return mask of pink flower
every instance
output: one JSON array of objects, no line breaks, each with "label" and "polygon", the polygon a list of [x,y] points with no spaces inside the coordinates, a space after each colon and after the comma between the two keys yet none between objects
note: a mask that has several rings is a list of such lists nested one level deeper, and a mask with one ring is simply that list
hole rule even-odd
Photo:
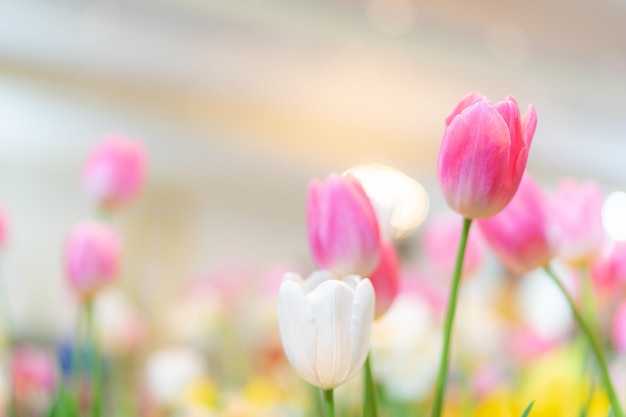
[{"label": "pink flower", "polygon": [[[23,403],[40,402],[50,400],[54,390],[57,376],[56,369],[49,355],[43,351],[33,347],[28,346],[18,348],[13,355],[10,363],[11,381],[13,392],[17,401]],[[38,404],[40,407],[44,404]]]},{"label": "pink flower", "polygon": [[570,178],[565,178],[550,199],[552,215],[552,220],[556,226],[556,230],[558,234],[558,253],[566,261],[575,265],[588,262],[592,258],[601,250],[605,235],[602,222],[602,207],[604,200],[604,194],[601,188],[595,183],[591,181],[578,182]]},{"label": "pink flower", "polygon": [[483,218],[493,216],[504,208],[515,194],[526,166],[528,154],[536,126],[536,113],[533,106],[529,105],[527,112],[522,118],[516,100],[510,95],[503,101],[493,104],[485,97],[472,92],[461,100],[446,121],[446,127],[439,154],[438,169],[438,177],[446,201],[452,209],[467,218]]},{"label": "pink flower", "polygon": [[[444,213],[433,218],[426,224],[423,236],[421,242],[427,264],[432,267],[434,273],[449,278],[451,277],[455,263],[456,253],[454,249],[457,246],[460,239],[463,225],[462,219],[452,213]],[[469,233],[463,266],[463,276],[470,274],[477,270],[480,266],[483,257],[483,253],[478,236],[480,235]]]},{"label": "pink flower", "polygon": [[616,311],[615,315],[613,319],[613,325],[612,334],[613,344],[616,350],[622,353],[626,353],[626,301],[622,301],[619,305]]},{"label": "pink flower", "polygon": [[613,291],[626,283],[626,241],[621,241],[617,242],[608,242],[599,256],[593,260],[591,267],[591,278],[593,283],[596,288],[602,290]]},{"label": "pink flower", "polygon": [[143,145],[138,142],[131,140],[120,134],[113,134],[108,136],[93,149],[86,162],[83,175],[83,184],[87,194],[102,206],[107,207],[117,206],[130,200],[137,195],[144,181],[145,173],[145,158]]},{"label": "pink flower", "polygon": [[9,229],[8,224],[8,220],[6,212],[3,207],[0,207],[0,249],[4,248],[8,239],[9,232],[8,231]]},{"label": "pink flower", "polygon": [[117,233],[109,227],[101,223],[86,221],[79,224],[71,231],[66,245],[65,256],[65,264],[68,281],[73,290],[80,296],[88,298],[93,296],[100,289],[114,280],[118,270],[120,254],[120,242]]},{"label": "pink flower", "polygon": [[382,316],[389,308],[399,292],[399,266],[396,251],[393,242],[386,239],[382,239],[381,244],[381,250],[378,264],[373,272],[368,276],[374,288],[375,294],[375,318]]},{"label": "pink flower", "polygon": [[553,256],[554,250],[548,227],[548,211],[546,199],[540,187],[529,174],[524,174],[519,189],[515,196],[505,209],[491,218],[478,220],[477,223],[484,238],[505,265],[519,273],[523,273],[533,269],[547,265]]},{"label": "pink flower", "polygon": [[359,182],[351,176],[342,177],[332,173],[324,182],[313,180],[308,188],[307,215],[307,224],[309,245],[315,262],[319,268],[328,269],[340,276],[355,274],[367,277],[377,264],[380,250],[380,236],[379,227],[374,208]]}]

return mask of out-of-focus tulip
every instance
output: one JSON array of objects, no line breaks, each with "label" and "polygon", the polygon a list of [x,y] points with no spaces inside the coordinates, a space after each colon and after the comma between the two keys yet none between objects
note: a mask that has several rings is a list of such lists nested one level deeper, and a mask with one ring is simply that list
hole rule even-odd
[{"label": "out-of-focus tulip", "polygon": [[8,221],[8,220],[6,212],[3,207],[0,207],[0,249],[3,249],[5,247],[9,232]]},{"label": "out-of-focus tulip", "polygon": [[127,138],[123,134],[116,133],[108,136],[95,147],[87,159],[83,174],[83,185],[88,195],[101,205],[107,207],[117,206],[134,198],[139,192],[144,181],[146,167],[144,147],[141,143]]},{"label": "out-of-focus tulip", "polygon": [[511,269],[519,273],[523,273],[539,267],[547,266],[554,254],[554,247],[549,229],[547,201],[540,187],[529,174],[525,174],[515,196],[505,209],[491,218],[478,220],[478,225],[483,236],[502,262]]},{"label": "out-of-focus tulip", "polygon": [[112,282],[115,278],[119,267],[120,249],[120,240],[115,230],[102,223],[90,221],[80,222],[70,233],[65,247],[65,267],[68,281],[73,290],[81,297],[90,298],[103,287]]},{"label": "out-of-focus tulip", "polygon": [[337,280],[331,271],[321,270],[313,273],[305,280],[295,273],[286,273],[279,291],[278,314],[281,338],[287,358],[299,375],[308,382],[323,389],[333,389],[351,378],[361,369],[368,352],[375,306],[375,296],[371,281],[352,275]]},{"label": "out-of-focus tulip", "polygon": [[387,311],[399,292],[399,265],[394,243],[384,238],[381,242],[381,252],[378,264],[369,277],[375,292],[375,317],[377,318],[383,315]]},{"label": "out-of-focus tulip", "polygon": [[609,242],[598,257],[594,259],[591,268],[591,278],[595,288],[602,290],[612,291],[626,284],[626,241],[620,241],[618,242]]},{"label": "out-of-focus tulip", "polygon": [[354,274],[362,276],[368,276],[377,264],[380,250],[380,235],[377,217],[371,202],[364,191],[361,185],[354,177],[332,174],[324,181],[312,180],[308,190],[307,213],[307,224],[309,245],[315,262],[319,268],[330,270],[339,276]]},{"label": "out-of-focus tulip", "polygon": [[446,201],[452,209],[467,218],[483,218],[493,216],[505,207],[515,194],[525,169],[529,150],[536,127],[536,111],[530,104],[526,113],[522,118],[515,97],[509,96],[502,101],[492,105],[488,98],[472,92],[461,100],[446,121],[446,127],[439,154],[438,167],[438,178]]},{"label": "out-of-focus tulip", "polygon": [[[433,218],[426,224],[422,240],[422,245],[426,263],[432,268],[434,273],[450,278],[453,272],[456,256],[455,248],[460,240],[462,229],[462,219],[451,213],[446,213]],[[478,235],[469,233],[463,265],[463,276],[470,274],[477,270],[482,262],[483,254],[482,248],[478,239]]]},{"label": "out-of-focus tulip", "polygon": [[585,264],[601,250],[605,235],[602,222],[602,207],[604,200],[604,194],[601,188],[595,183],[591,181],[578,182],[570,178],[566,178],[560,183],[558,188],[550,199],[550,205],[553,222],[556,226],[558,245],[557,250],[561,258],[567,262],[576,265]]},{"label": "out-of-focus tulip", "polygon": [[120,289],[109,289],[98,294],[94,304],[95,310],[95,317],[99,334],[99,339],[102,348],[107,354],[118,357],[132,354],[137,352],[141,348],[146,336],[146,331],[145,324],[137,309]]},{"label": "out-of-focus tulip", "polygon": [[30,346],[18,348],[11,358],[10,367],[11,382],[13,394],[17,402],[21,404],[21,407],[34,407],[40,410],[45,407],[52,398],[56,384],[57,374],[51,356],[42,350]]},{"label": "out-of-focus tulip", "polygon": [[619,305],[614,316],[613,321],[612,336],[613,344],[616,350],[622,353],[626,353],[626,301],[622,301]]}]

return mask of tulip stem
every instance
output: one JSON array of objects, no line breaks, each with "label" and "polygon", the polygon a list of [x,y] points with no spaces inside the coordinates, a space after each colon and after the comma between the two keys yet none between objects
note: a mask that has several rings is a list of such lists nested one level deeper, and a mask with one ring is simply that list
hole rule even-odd
[{"label": "tulip stem", "polygon": [[600,375],[603,383],[608,394],[611,405],[612,415],[616,417],[624,417],[618,398],[612,383],[602,348],[594,332],[585,320],[571,297],[566,289],[550,267],[545,265],[545,270],[553,281],[557,286],[567,301],[578,325],[587,339],[598,362],[600,370]]},{"label": "tulip stem", "polygon": [[454,272],[447,307],[444,325],[444,335],[441,359],[437,378],[435,395],[431,417],[440,417],[442,412],[445,389],[447,380],[450,346],[452,329],[456,308],[464,257],[472,219],[465,218],[459,244]]},{"label": "tulip stem", "polygon": [[378,417],[378,405],[376,387],[373,377],[371,366],[370,354],[368,352],[364,365],[364,396],[363,415],[366,417]]},{"label": "tulip stem", "polygon": [[335,415],[334,402],[334,392],[332,388],[330,389],[323,390],[323,394],[326,412],[326,416],[329,417],[334,417]]}]

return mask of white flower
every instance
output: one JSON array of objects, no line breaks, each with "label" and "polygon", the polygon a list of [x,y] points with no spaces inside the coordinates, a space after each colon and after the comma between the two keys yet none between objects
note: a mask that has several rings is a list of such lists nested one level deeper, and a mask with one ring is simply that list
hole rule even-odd
[{"label": "white flower", "polygon": [[287,358],[298,374],[308,382],[323,389],[332,389],[353,377],[361,368],[367,355],[374,313],[375,296],[373,288],[369,280],[353,275],[338,279],[329,271],[315,271],[305,281],[296,273],[285,274],[279,293],[278,317],[282,342]]}]

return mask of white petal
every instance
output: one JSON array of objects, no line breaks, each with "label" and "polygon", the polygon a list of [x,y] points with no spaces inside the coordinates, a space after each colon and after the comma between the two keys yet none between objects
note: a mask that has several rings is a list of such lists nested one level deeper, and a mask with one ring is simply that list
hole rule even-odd
[{"label": "white petal", "polygon": [[303,282],[303,289],[305,294],[309,294],[323,282],[336,279],[336,277],[331,271],[327,270],[316,270],[307,277]]},{"label": "white petal", "polygon": [[307,299],[300,286],[296,282],[288,280],[282,283],[279,290],[278,305],[278,315],[281,338],[284,350],[289,361],[299,375],[308,382],[317,386],[321,386],[314,365],[316,361],[316,323]]},{"label": "white petal", "polygon": [[350,370],[349,378],[355,375],[362,367],[368,353],[369,349],[371,330],[374,317],[375,301],[375,295],[373,287],[369,279],[365,278],[358,285],[355,292],[352,306],[351,329],[351,342],[352,348]]},{"label": "white petal", "polygon": [[350,370],[351,358],[351,334],[350,330],[352,306],[352,302],[354,294],[348,285],[338,280],[330,280],[322,283],[308,296],[317,327],[317,339],[316,366],[318,378],[323,389],[333,388],[344,382]]},{"label": "white petal", "polygon": [[344,282],[354,291],[358,285],[362,278],[358,275],[353,274],[343,277],[341,280]]}]

